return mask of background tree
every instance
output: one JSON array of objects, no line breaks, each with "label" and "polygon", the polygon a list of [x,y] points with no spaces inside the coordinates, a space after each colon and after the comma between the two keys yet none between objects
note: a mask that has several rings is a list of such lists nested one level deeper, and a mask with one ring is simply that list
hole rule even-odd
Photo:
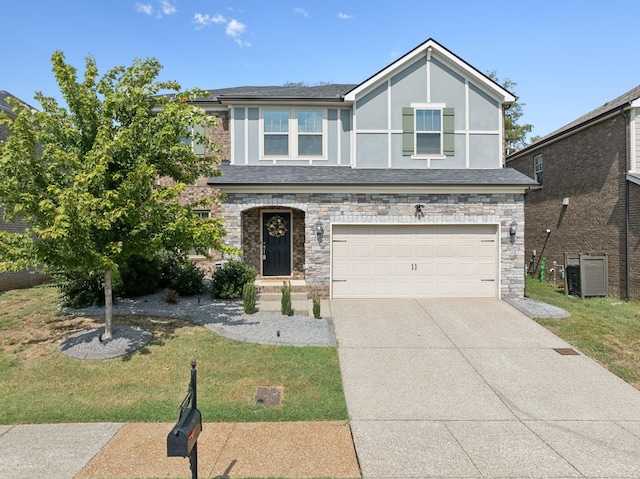
[{"label": "background tree", "polygon": [[[200,220],[192,210],[216,200],[214,196],[191,205],[181,205],[178,200],[183,189],[200,177],[217,175],[215,156],[196,156],[188,138],[205,145],[210,152],[216,149],[194,125],[208,126],[215,120],[188,101],[206,93],[198,90],[182,91],[176,82],[161,82],[156,79],[162,67],[156,59],[137,60],[129,67],[115,67],[100,78],[93,57],[87,57],[83,82],[77,81],[75,68],[66,63],[62,52],[56,51],[52,57],[53,70],[66,106],[39,92],[35,96],[43,111],[34,111],[18,101],[11,104],[18,117],[8,123],[9,137],[0,147],[0,206],[4,206],[5,222],[21,218],[28,227],[22,234],[0,233],[0,272],[42,263],[50,271],[74,272],[87,274],[99,272],[104,276],[106,310],[104,340],[112,337],[112,272],[133,256],[151,257],[160,250],[195,250],[202,253],[208,248],[227,250],[221,241],[225,233],[221,219]],[[170,177],[169,186],[161,186],[160,177]]]},{"label": "background tree", "polygon": [[[528,144],[527,135],[533,130],[533,125],[529,124],[521,125],[518,123],[523,114],[522,108],[526,104],[515,101],[509,108],[505,110],[504,120],[505,128],[505,155],[507,156],[522,148]],[[513,94],[515,95],[514,87],[518,84],[507,78],[503,81],[500,81],[495,70],[487,74],[491,79]]]}]

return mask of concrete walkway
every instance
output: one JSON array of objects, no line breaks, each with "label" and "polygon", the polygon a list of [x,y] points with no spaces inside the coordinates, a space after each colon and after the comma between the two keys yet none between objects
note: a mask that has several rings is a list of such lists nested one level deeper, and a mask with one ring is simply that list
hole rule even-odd
[{"label": "concrete walkway", "polygon": [[344,385],[356,450],[364,478],[636,478],[640,477],[640,392],[612,374],[506,303],[496,299],[426,299],[422,300],[335,300],[330,303],[335,326]]}]

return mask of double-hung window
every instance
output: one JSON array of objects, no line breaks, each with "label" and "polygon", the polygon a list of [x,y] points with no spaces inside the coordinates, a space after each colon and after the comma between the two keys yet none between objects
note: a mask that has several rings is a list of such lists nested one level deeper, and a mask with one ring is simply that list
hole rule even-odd
[{"label": "double-hung window", "polygon": [[270,157],[294,158],[299,157],[322,157],[324,153],[325,130],[325,110],[293,110],[263,110],[262,117],[263,127],[263,157]]},{"label": "double-hung window", "polygon": [[442,155],[442,110],[438,109],[415,109],[415,152],[417,156],[430,155]]},{"label": "double-hung window", "polygon": [[543,156],[544,155],[541,154],[534,156],[534,175],[535,179],[539,184],[541,187],[543,184]]},{"label": "double-hung window", "polygon": [[454,155],[455,138],[454,131],[454,113],[453,108],[447,108],[443,105],[433,104],[426,104],[409,107],[402,109],[403,145],[403,155],[421,158],[435,157],[435,158]]},{"label": "double-hung window", "polygon": [[322,156],[323,150],[323,111],[298,111],[297,115],[298,121],[298,156]]},{"label": "double-hung window", "polygon": [[270,110],[264,112],[263,120],[264,128],[264,156],[289,156],[289,111],[274,111]]}]

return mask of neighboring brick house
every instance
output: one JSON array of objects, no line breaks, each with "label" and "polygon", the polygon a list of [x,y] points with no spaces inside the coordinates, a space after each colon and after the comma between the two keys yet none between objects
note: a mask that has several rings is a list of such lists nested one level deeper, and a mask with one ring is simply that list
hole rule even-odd
[{"label": "neighboring brick house", "polygon": [[525,241],[528,269],[531,274],[540,275],[540,258],[545,257],[547,278],[554,261],[563,265],[564,253],[579,254],[608,255],[608,280],[609,294],[623,298],[640,299],[640,86],[592,111],[507,158],[507,165],[538,180],[540,186],[530,189],[526,196],[525,214],[526,218]]},{"label": "neighboring brick house", "polygon": [[[11,289],[30,286],[44,282],[48,280],[50,276],[40,274],[26,270],[16,272],[0,273],[0,291],[10,290]],[[0,231],[15,232],[19,232],[23,231],[25,227],[21,222],[13,223],[5,223],[3,219],[3,209],[0,207]],[[6,114],[11,118],[15,116],[10,106],[6,100],[8,97],[17,98],[5,91],[0,91],[0,113]],[[5,141],[8,135],[8,129],[6,124],[0,124],[0,141]]]},{"label": "neighboring brick house", "polygon": [[431,38],[360,84],[311,86],[243,87],[215,90],[195,103],[226,121],[228,128],[217,128],[217,141],[223,144],[221,176],[209,179],[208,186],[227,195],[219,210],[226,221],[227,243],[242,250],[244,262],[256,267],[260,280],[279,284],[285,278],[320,296],[333,298],[477,296],[500,297],[524,295],[524,191],[536,182],[519,172],[503,167],[503,109],[516,100],[509,92]]}]

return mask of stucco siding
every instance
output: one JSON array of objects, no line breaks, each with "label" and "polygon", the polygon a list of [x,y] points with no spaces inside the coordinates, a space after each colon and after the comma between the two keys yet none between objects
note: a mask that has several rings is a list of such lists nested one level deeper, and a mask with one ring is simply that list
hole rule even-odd
[{"label": "stucco siding", "polygon": [[472,84],[469,87],[469,130],[489,130],[498,131],[499,127],[499,106],[497,102]]},{"label": "stucco siding", "polygon": [[365,130],[388,129],[387,84],[383,83],[372,91],[366,94],[361,98],[357,100],[355,109],[357,130]]},{"label": "stucco siding", "polygon": [[394,130],[402,130],[402,108],[410,106],[412,102],[425,103],[428,101],[427,94],[426,81],[427,77],[426,62],[426,58],[424,56],[391,78],[391,128]]},{"label": "stucco siding", "polygon": [[366,133],[361,133],[356,135],[358,145],[356,163],[359,168],[384,168],[388,167],[388,135],[383,133],[382,134]]},{"label": "stucco siding", "polygon": [[466,118],[465,79],[461,76],[434,58],[432,57],[430,71],[430,81],[429,85],[430,91],[430,103],[444,103],[447,107],[454,108],[455,112],[455,130],[465,130]]}]

